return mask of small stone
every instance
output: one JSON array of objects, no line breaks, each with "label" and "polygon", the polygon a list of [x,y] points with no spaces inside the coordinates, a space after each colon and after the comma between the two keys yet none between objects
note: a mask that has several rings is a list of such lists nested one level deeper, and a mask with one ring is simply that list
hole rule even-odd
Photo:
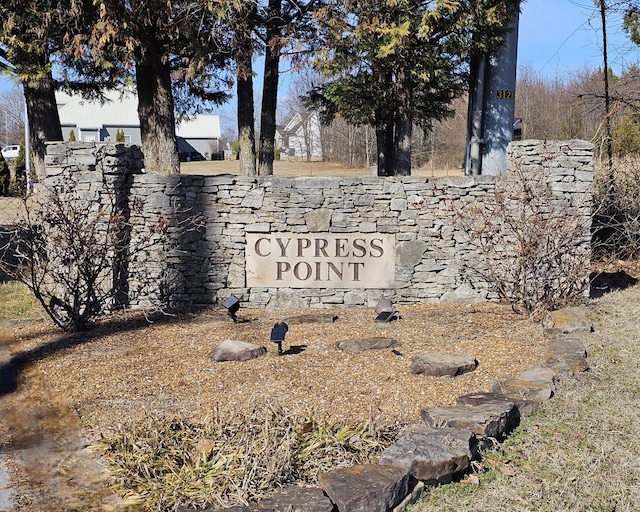
[{"label": "small stone", "polygon": [[397,339],[382,337],[370,337],[372,338],[357,339],[340,341],[336,344],[337,348],[343,351],[351,353],[358,353],[369,350],[377,350],[394,348],[402,344]]}]

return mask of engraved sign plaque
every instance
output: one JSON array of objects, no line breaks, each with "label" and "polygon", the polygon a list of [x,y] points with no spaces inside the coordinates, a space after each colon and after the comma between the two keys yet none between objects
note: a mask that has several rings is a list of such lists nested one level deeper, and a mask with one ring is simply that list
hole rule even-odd
[{"label": "engraved sign plaque", "polygon": [[391,288],[395,286],[395,236],[390,234],[366,233],[304,233],[248,233],[246,237],[245,263],[247,286],[252,287],[327,288]]}]

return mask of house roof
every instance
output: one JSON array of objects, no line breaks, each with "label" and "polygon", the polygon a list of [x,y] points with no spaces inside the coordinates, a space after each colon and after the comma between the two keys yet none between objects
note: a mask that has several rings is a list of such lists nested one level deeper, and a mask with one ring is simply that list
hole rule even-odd
[{"label": "house roof", "polygon": [[[123,92],[111,91],[105,93],[106,101],[90,100],[60,92],[56,93],[56,100],[58,107],[61,125],[77,127],[82,130],[99,129],[105,126],[124,127],[139,127],[140,124],[137,111],[138,103],[137,95],[129,89]],[[185,121],[176,126],[176,135],[185,138],[202,138],[206,139],[219,138],[221,134],[219,116],[215,115],[201,115]]]},{"label": "house roof", "polygon": [[107,101],[85,99],[80,96],[71,96],[67,94],[56,93],[56,99],[58,107],[61,125],[66,126],[76,126],[81,130],[98,129],[104,126],[139,126],[140,124],[137,113],[137,96],[131,92],[108,91],[105,95]]},{"label": "house roof", "polygon": [[284,132],[295,133],[302,124],[304,119],[300,112],[296,112],[284,127]]},{"label": "house roof", "polygon": [[184,120],[176,126],[176,135],[183,138],[188,139],[204,138],[208,139],[215,138],[220,138],[221,134],[219,115],[200,115],[188,120]]}]

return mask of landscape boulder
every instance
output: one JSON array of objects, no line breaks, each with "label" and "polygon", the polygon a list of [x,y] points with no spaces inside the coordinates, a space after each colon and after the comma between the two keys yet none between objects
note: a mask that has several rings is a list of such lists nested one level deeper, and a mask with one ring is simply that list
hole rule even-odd
[{"label": "landscape boulder", "polygon": [[217,362],[232,361],[247,361],[258,357],[266,353],[267,349],[265,347],[243,341],[233,340],[225,340],[219,344],[211,351],[210,356],[212,360]]}]

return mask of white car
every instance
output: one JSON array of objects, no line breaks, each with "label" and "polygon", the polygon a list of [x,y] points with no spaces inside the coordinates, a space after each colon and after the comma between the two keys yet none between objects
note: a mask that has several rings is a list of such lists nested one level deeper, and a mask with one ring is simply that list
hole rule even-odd
[{"label": "white car", "polygon": [[19,146],[17,145],[8,145],[10,146],[5,146],[1,151],[2,155],[7,162],[11,160],[12,159],[17,158],[19,154]]}]

